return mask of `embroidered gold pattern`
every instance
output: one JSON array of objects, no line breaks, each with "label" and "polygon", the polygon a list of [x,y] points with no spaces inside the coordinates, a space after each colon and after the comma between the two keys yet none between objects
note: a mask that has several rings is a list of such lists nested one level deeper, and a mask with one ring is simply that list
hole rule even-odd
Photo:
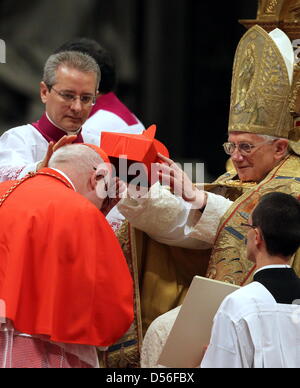
[{"label": "embroidered gold pattern", "polygon": [[240,131],[288,138],[289,131],[292,127],[292,119],[288,108],[289,104],[290,84],[288,74],[284,60],[272,38],[260,26],[254,26],[243,36],[239,44],[236,52],[233,70],[233,76],[230,113],[229,122],[229,131]]},{"label": "embroidered gold pattern", "polygon": [[[253,262],[247,261],[244,236],[246,231],[240,225],[251,212],[257,203],[260,197],[268,192],[277,191],[283,192],[297,196],[300,190],[300,182],[299,178],[300,170],[300,158],[294,155],[288,157],[278,166],[272,171],[268,175],[261,183],[248,190],[238,198],[222,218],[212,254],[210,260],[206,276],[215,279],[239,285],[242,285],[252,273],[254,266]],[[299,265],[299,260],[292,265],[298,270]]]},{"label": "embroidered gold pattern", "polygon": [[131,230],[128,221],[124,221],[123,223],[116,233],[116,237],[117,237],[127,262],[129,269],[134,280],[134,321],[130,328],[124,336],[111,347],[107,351],[99,353],[99,362],[101,367],[106,368],[138,368],[140,365],[140,346],[142,341],[140,317],[141,317],[139,294],[138,279],[136,278],[137,272],[134,255],[131,246],[135,242],[131,242],[130,232]]}]

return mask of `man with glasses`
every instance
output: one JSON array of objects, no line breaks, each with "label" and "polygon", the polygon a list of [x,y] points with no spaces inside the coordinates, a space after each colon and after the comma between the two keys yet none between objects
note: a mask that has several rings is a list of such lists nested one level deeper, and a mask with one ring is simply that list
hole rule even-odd
[{"label": "man with glasses", "polygon": [[54,52],[69,51],[79,51],[87,54],[94,58],[100,67],[101,75],[101,80],[99,90],[99,94],[96,103],[93,107],[89,117],[83,127],[83,131],[101,134],[101,132],[106,131],[132,133],[138,134],[143,132],[145,128],[141,122],[116,95],[117,83],[117,73],[115,64],[110,53],[96,41],[92,39],[82,37],[72,39],[66,42]]},{"label": "man with glasses", "polygon": [[99,145],[100,137],[82,132],[82,126],[87,119],[96,100],[101,76],[99,67],[94,59],[87,55],[77,52],[63,52],[49,56],[45,65],[43,79],[40,85],[41,100],[45,105],[45,113],[37,122],[10,129],[3,134],[0,139],[0,181],[21,178],[29,172],[38,170],[46,165],[53,151],[62,145],[72,142],[84,142]]},{"label": "man with glasses", "polygon": [[[101,72],[101,79],[99,87],[99,92],[91,110],[88,118],[83,125],[82,132],[85,137],[91,137],[96,140],[97,144],[101,143],[101,132],[114,132],[140,134],[146,129],[142,123],[128,108],[118,97],[115,92],[117,88],[117,71],[112,57],[110,53],[96,41],[92,39],[82,37],[72,39],[66,42],[56,49],[54,53],[70,51],[82,52],[92,57],[97,63]],[[114,208],[107,217],[112,227],[116,230],[120,227],[125,218]]]},{"label": "man with glasses", "polygon": [[[288,140],[285,138],[281,138],[269,136],[257,135],[249,133],[231,132],[229,136],[229,141],[223,144],[224,150],[231,158],[231,160],[238,174],[240,180],[244,182],[248,182],[250,181],[257,182],[261,181],[274,166],[274,161],[272,156],[268,151],[272,149],[274,151],[274,156],[276,161],[280,159],[288,154]],[[277,160],[278,151],[283,151]]]},{"label": "man with glasses", "polygon": [[[149,220],[148,225],[142,229],[151,238],[147,240],[147,255],[143,256],[141,297],[143,325],[144,333],[152,321],[161,313],[168,311],[181,303],[193,277],[196,274],[241,285],[251,281],[256,266],[246,258],[245,233],[241,223],[248,219],[249,215],[261,196],[268,192],[279,191],[294,195],[300,195],[300,134],[299,127],[293,125],[293,118],[290,111],[299,116],[299,106],[295,104],[296,90],[291,87],[293,75],[293,50],[289,39],[283,32],[277,29],[269,34],[256,25],[244,35],[238,47],[234,63],[228,140],[224,145],[225,152],[230,155],[235,169],[226,173],[211,184],[205,185],[205,191],[197,188],[180,168],[172,160],[159,156],[166,163],[160,167],[161,182],[166,182],[169,178],[171,190],[176,194],[176,201],[168,195],[163,195],[167,188],[161,187],[163,201],[123,199],[118,206],[134,227],[139,228],[145,219]],[[240,94],[240,88],[246,88],[241,79],[243,73],[244,57],[249,46],[253,52],[255,69],[247,90]],[[293,263],[296,272],[300,273],[300,258],[298,253]],[[177,250],[173,247],[196,248],[197,252],[189,250]],[[163,244],[159,248],[157,242]],[[157,220],[151,224],[150,220]],[[172,246],[169,250],[165,246]]]}]

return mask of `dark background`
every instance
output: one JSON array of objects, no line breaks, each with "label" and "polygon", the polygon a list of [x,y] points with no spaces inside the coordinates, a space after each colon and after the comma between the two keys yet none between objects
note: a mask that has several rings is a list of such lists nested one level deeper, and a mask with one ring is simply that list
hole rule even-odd
[{"label": "dark background", "polygon": [[118,95],[140,119],[146,127],[154,123],[158,126],[157,137],[169,148],[172,159],[205,162],[206,181],[213,179],[223,172],[226,158],[221,146],[227,137],[227,131],[232,64],[236,47],[246,28],[238,23],[238,19],[256,19],[258,0],[237,0],[215,1],[191,0],[34,0],[23,2],[11,0],[0,0],[0,38],[6,41],[6,64],[0,64],[0,132],[15,126],[37,120],[44,110],[39,98],[39,86],[44,62],[53,50],[72,37],[85,36],[95,39],[111,51],[117,64],[119,79]]}]

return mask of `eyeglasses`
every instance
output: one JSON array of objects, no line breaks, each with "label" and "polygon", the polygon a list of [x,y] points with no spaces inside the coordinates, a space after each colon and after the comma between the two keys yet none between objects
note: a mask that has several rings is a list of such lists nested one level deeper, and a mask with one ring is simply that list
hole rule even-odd
[{"label": "eyeglasses", "polygon": [[249,227],[253,229],[256,229],[257,227],[257,226],[246,223],[241,223],[240,226]]},{"label": "eyeglasses", "polygon": [[69,103],[73,103],[79,96],[81,103],[87,106],[91,105],[95,105],[97,96],[92,95],[76,95],[72,93],[62,91],[58,91],[52,86],[48,86],[49,91],[54,90],[65,102]]},{"label": "eyeglasses", "polygon": [[238,144],[236,144],[232,142],[225,142],[223,145],[224,150],[226,154],[231,155],[233,154],[237,147],[239,152],[242,155],[248,155],[252,152],[253,148],[255,148],[264,144],[270,143],[273,141],[267,140],[260,143],[254,145],[246,142],[242,142]]}]

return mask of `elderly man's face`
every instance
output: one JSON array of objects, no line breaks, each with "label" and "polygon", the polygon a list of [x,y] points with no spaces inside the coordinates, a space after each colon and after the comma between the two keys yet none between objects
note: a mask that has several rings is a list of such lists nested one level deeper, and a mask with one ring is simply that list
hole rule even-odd
[{"label": "elderly man's face", "polygon": [[[92,104],[88,103],[86,104],[80,100],[79,95],[83,99],[89,96],[95,96],[97,87],[96,74],[91,72],[85,73],[75,69],[64,66],[60,66],[56,73],[56,83],[50,91],[43,81],[40,86],[41,90],[41,98],[46,106],[46,111],[52,121],[59,127],[68,132],[74,132],[80,128],[87,119],[92,108]],[[69,101],[62,96],[66,94],[76,96],[75,101]]]},{"label": "elderly man's face", "polygon": [[232,161],[241,181],[250,181],[259,182],[264,179],[269,172],[274,168],[280,159],[282,159],[283,154],[282,152],[278,153],[278,148],[276,143],[280,141],[279,140],[267,142],[263,140],[259,135],[242,132],[231,132],[227,141],[237,144],[236,145],[243,143],[248,143],[254,146],[249,154],[243,153],[236,147],[231,157]]}]

